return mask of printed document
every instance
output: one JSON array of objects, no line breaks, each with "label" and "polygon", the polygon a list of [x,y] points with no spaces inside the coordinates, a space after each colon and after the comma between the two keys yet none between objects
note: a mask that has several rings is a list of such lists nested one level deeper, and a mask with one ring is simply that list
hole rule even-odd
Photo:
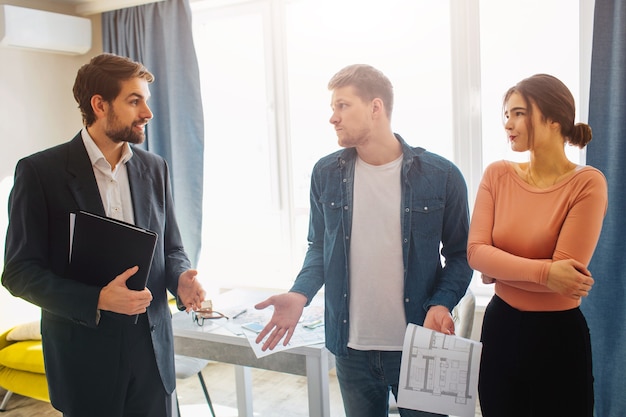
[{"label": "printed document", "polygon": [[482,346],[480,342],[441,333],[413,324],[408,324],[405,336],[401,364],[397,403],[399,407],[461,417],[475,417],[475,412],[477,395],[478,375]]},{"label": "printed document", "polygon": [[[279,352],[297,347],[324,343],[325,339],[325,333],[323,317],[323,307],[311,305],[304,309],[300,322],[298,324],[290,341],[285,347],[284,343],[284,336],[274,349],[263,351],[262,346],[269,336],[266,336],[258,345],[255,341],[258,335],[256,332],[246,329],[247,326],[240,326],[240,331],[248,340],[257,358],[265,357],[273,353]],[[264,320],[256,321],[264,326],[267,321],[269,321],[269,317]]]}]

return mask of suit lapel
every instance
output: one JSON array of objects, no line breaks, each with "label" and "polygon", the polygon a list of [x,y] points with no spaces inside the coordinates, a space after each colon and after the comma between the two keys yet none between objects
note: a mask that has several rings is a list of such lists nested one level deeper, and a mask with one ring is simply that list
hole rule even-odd
[{"label": "suit lapel", "polygon": [[[77,204],[80,209],[102,215],[106,215],[91,163],[79,132],[69,144],[67,171],[72,175],[68,185]],[[153,190],[151,177],[145,174],[149,168],[142,158],[140,152],[134,152],[132,158],[126,163],[131,193],[135,223],[139,227],[150,229],[150,221],[152,213],[149,196],[150,190]]]},{"label": "suit lapel", "polygon": [[152,211],[151,206],[151,201],[149,193],[153,189],[152,184],[152,178],[145,174],[149,168],[142,159],[138,152],[134,152],[132,157],[126,164],[133,206],[135,224],[140,227],[150,229]]},{"label": "suit lapel", "polygon": [[77,204],[80,209],[92,212],[101,215],[105,215],[104,207],[101,199],[91,163],[88,155],[82,140],[80,131],[69,144],[67,170],[70,174],[72,178],[69,180],[68,185]]}]

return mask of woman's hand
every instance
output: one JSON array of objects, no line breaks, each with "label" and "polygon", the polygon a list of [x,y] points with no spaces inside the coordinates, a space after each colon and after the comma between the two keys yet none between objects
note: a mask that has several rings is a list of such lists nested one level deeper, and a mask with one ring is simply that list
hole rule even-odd
[{"label": "woman's hand", "polygon": [[572,259],[566,259],[553,262],[550,267],[546,284],[548,288],[557,293],[573,299],[579,299],[588,295],[594,283],[594,281],[588,269],[581,263]]}]

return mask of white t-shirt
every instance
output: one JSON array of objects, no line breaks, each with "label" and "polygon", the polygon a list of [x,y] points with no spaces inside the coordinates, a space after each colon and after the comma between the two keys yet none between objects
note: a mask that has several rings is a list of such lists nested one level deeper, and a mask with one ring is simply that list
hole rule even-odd
[{"label": "white t-shirt", "polygon": [[358,350],[373,350],[396,351],[402,350],[406,324],[403,299],[404,295],[404,270],[402,256],[401,221],[401,176],[402,156],[396,160],[384,165],[376,166],[368,164],[358,158],[355,167],[350,259],[349,347]]}]

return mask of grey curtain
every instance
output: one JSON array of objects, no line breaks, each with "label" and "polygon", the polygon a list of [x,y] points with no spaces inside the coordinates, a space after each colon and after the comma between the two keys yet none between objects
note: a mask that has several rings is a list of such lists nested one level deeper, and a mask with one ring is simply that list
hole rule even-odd
[{"label": "grey curtain", "polygon": [[587,148],[587,163],[601,170],[606,176],[608,183],[609,206],[598,245],[589,268],[595,278],[595,284],[588,298],[582,301],[582,309],[590,326],[593,354],[595,385],[596,417],[622,417],[626,415],[626,219],[624,212],[626,206],[626,101],[626,19],[626,5],[623,0],[595,0],[595,7],[590,99],[589,123],[593,130],[593,139]]},{"label": "grey curtain", "polygon": [[170,166],[175,208],[185,247],[193,266],[197,265],[201,245],[204,133],[203,115],[198,64],[193,42],[191,26],[191,12],[188,0],[168,0],[160,2],[102,13],[103,51],[125,56],[142,63],[155,75],[155,81],[151,86],[152,97],[149,103],[155,117],[147,126],[145,148],[164,157]]}]

